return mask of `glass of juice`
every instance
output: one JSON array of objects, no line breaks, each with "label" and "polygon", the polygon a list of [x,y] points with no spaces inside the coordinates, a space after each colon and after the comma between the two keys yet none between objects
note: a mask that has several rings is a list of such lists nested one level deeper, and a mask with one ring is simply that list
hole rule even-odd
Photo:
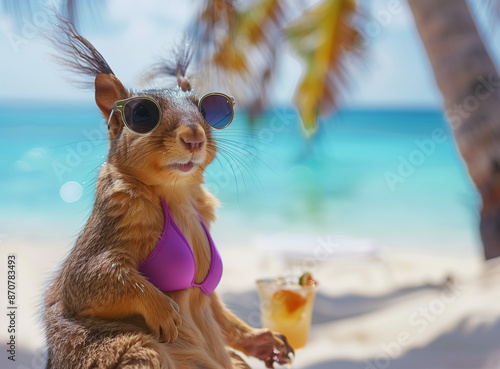
[{"label": "glass of juice", "polygon": [[284,277],[273,279],[262,279],[257,281],[258,290],[260,298],[260,307],[262,326],[285,336],[294,350],[303,348],[306,344],[311,324],[312,315],[314,300],[318,284],[312,278],[309,273],[306,273],[299,278],[289,277]]}]

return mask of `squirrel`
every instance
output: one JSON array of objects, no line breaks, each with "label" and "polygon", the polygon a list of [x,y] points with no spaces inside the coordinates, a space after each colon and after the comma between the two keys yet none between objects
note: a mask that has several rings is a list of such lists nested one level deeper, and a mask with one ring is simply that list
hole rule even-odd
[{"label": "squirrel", "polygon": [[[215,219],[216,198],[202,187],[204,170],[216,157],[217,146],[209,126],[198,106],[198,100],[185,73],[191,58],[187,50],[179,52],[174,69],[178,84],[175,89],[136,91],[126,89],[94,46],[77,32],[72,24],[61,19],[58,36],[53,39],[60,52],[60,58],[70,70],[94,79],[96,103],[109,125],[109,152],[98,176],[92,212],[73,248],[50,284],[45,297],[43,314],[48,352],[47,369],[84,368],[135,368],[190,369],[249,368],[238,352],[259,358],[271,369],[274,363],[289,363],[293,350],[284,337],[269,330],[250,327],[226,308],[216,292],[207,295],[197,286],[163,293],[138,271],[138,267],[154,250],[161,237],[165,222],[161,199],[165,201],[175,222],[192,249],[196,268],[194,281],[201,284],[209,272],[212,258],[210,245],[201,222],[209,226]],[[114,111],[116,102],[135,96],[153,98],[161,110],[161,119],[155,131],[148,135],[137,134],[126,127],[122,117]],[[172,163],[188,160],[198,163],[187,173],[182,173]]]}]

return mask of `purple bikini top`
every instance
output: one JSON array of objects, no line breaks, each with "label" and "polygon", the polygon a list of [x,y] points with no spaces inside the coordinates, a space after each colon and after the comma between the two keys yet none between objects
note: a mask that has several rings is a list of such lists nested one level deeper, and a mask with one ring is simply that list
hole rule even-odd
[{"label": "purple bikini top", "polygon": [[207,228],[200,217],[200,220],[209,242],[211,251],[211,265],[208,273],[203,283],[197,285],[194,281],[196,268],[194,255],[191,247],[183,234],[173,220],[166,202],[162,198],[162,204],[165,216],[165,226],[161,237],[156,247],[144,262],[140,264],[138,270],[144,276],[154,285],[159,289],[166,292],[186,289],[193,286],[201,288],[204,293],[208,295],[212,293],[218,285],[222,275],[223,268],[221,258]]}]

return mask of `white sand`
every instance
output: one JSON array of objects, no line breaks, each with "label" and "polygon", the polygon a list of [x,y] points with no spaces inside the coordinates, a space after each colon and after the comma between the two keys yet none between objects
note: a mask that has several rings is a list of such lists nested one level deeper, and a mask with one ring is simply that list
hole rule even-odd
[{"label": "white sand", "polygon": [[[386,251],[377,258],[329,260],[308,265],[321,284],[316,302],[310,339],[307,347],[297,352],[293,368],[324,369],[329,368],[358,369],[499,369],[500,363],[500,260],[483,263],[478,255],[432,255],[415,252]],[[15,253],[17,258],[17,306],[16,363],[9,362],[5,349],[0,352],[0,368],[44,368],[43,336],[40,329],[38,314],[41,297],[56,263],[63,259],[70,245],[60,242],[6,239],[0,245],[0,275],[1,297],[0,342],[7,343],[7,304],[5,267],[8,254]],[[225,301],[241,318],[256,325],[259,320],[257,295],[254,286],[254,279],[279,274],[285,269],[281,263],[249,245],[235,247],[220,247],[225,264],[225,272],[219,290]],[[259,361],[249,359],[253,368],[265,368]]]}]

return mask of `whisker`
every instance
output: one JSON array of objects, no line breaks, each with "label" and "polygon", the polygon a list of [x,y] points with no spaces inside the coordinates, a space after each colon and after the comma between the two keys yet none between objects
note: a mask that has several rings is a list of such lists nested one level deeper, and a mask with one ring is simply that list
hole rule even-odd
[{"label": "whisker", "polygon": [[235,163],[237,163],[236,162],[240,164],[246,169],[249,174],[255,174],[249,162],[245,160],[247,158],[242,158],[236,153],[224,147],[220,147],[220,149],[221,153],[226,154],[232,158]]},{"label": "whisker", "polygon": [[[228,164],[233,174],[233,178],[235,179],[236,184],[237,196],[239,196],[238,193],[239,189],[238,184],[238,179],[231,160],[224,155],[224,152],[220,151],[220,157],[224,159]],[[214,147],[209,150],[207,150],[218,163],[221,170],[224,171],[226,168],[216,154],[217,152]],[[208,170],[206,173],[208,176],[215,179],[216,178],[212,176],[211,170]],[[241,174],[241,169],[240,172]]]},{"label": "whisker", "polygon": [[[216,150],[211,148],[207,148],[207,154],[211,156],[212,157],[212,161],[215,160],[217,161],[221,169],[222,169],[222,164],[216,154]],[[207,167],[203,168],[206,169],[206,168]]]},{"label": "whisker", "polygon": [[[264,165],[274,173],[276,173],[275,170],[262,159],[259,156],[255,155],[251,152],[237,145],[233,142],[226,142],[221,144],[220,145],[221,149],[223,147],[227,150],[231,149],[229,148],[234,148],[241,152],[243,151],[245,153],[249,156],[256,159]],[[272,158],[274,157],[271,154],[264,152]]]},{"label": "whisker", "polygon": [[141,161],[145,160],[147,157],[155,152],[161,151],[165,153],[166,152],[168,153],[169,150],[165,151],[165,146],[161,143],[156,142],[152,142],[145,145],[145,147],[133,158],[132,159],[132,164],[134,165]]},{"label": "whisker", "polygon": [[[220,148],[221,156],[223,157],[230,163],[229,157],[239,169],[239,173],[243,182],[246,194],[248,195],[246,180],[244,173],[241,169],[240,166],[247,172],[255,186],[258,187],[263,188],[262,184],[248,162],[247,162],[231,151],[224,148]],[[234,175],[237,181],[237,176],[235,172]],[[233,171],[234,172],[234,170],[231,164],[230,164]],[[238,182],[237,185],[238,187]]]},{"label": "whisker", "polygon": [[190,174],[191,177],[195,179],[198,183],[203,183],[203,176],[200,177],[196,174],[198,173],[194,173]]},{"label": "whisker", "polygon": [[[240,138],[253,140],[258,141],[260,141],[259,144],[264,145],[270,145],[278,148],[282,148],[285,147],[284,145],[260,138],[256,136],[231,134],[227,133],[229,134],[214,135],[215,140],[217,141],[232,138]],[[244,141],[234,141],[237,142],[246,142]]]},{"label": "whisker", "polygon": [[[239,203],[239,185],[238,178],[235,171],[234,170],[233,163],[224,154],[224,149],[219,152],[221,153],[221,157],[225,159],[229,166],[233,174],[233,177],[235,181],[236,189],[236,193],[238,201]],[[245,190],[245,193],[247,193],[246,185],[243,175],[242,177]],[[237,163],[233,160],[234,164],[239,168]],[[226,169],[222,167],[222,165],[221,164],[221,170],[222,170]],[[240,175],[242,173],[240,169],[239,171]]]},{"label": "whisker", "polygon": [[250,156],[257,158],[259,158],[258,156],[254,154],[249,150],[244,147],[247,146],[251,149],[254,149],[261,152],[263,154],[273,157],[272,155],[264,150],[258,148],[251,145],[246,145],[244,144],[246,143],[229,140],[222,140],[217,143],[221,146],[225,145],[227,147],[231,147],[236,149],[241,152],[242,151]]},{"label": "whisker", "polygon": [[[52,145],[47,147],[50,149],[57,149],[62,148],[67,146],[78,145],[79,143],[86,142],[92,142],[89,140],[77,140],[79,141],[68,142],[63,144],[57,145]],[[97,140],[91,140],[94,141],[106,141],[106,143],[110,141],[107,139],[99,139]]]}]

